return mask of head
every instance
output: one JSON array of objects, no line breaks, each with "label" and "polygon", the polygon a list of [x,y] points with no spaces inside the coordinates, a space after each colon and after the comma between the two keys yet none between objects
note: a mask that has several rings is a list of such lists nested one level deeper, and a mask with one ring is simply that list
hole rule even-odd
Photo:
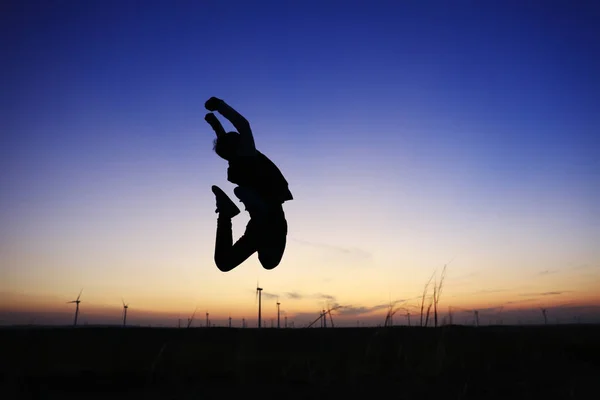
[{"label": "head", "polygon": [[228,132],[217,137],[213,142],[213,149],[217,155],[226,160],[230,160],[232,158],[236,151],[240,140],[238,132]]}]

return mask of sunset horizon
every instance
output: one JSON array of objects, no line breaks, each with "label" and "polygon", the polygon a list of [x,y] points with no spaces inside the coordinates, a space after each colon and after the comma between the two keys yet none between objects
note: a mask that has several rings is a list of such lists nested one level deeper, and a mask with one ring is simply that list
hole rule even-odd
[{"label": "sunset horizon", "polygon": [[[454,280],[447,271],[438,310],[440,324],[475,325],[473,312],[477,310],[481,317],[481,325],[496,325],[600,323],[600,294],[592,288],[588,293],[570,290],[539,292],[515,292],[508,289],[485,289],[466,293],[451,287]],[[262,315],[267,327],[277,319],[277,301],[281,304],[280,319],[287,318],[289,327],[302,328],[319,317],[321,312],[336,308],[328,318],[334,318],[337,327],[382,326],[390,307],[395,311],[393,326],[409,325],[408,318],[412,321],[411,325],[418,327],[422,301],[425,307],[422,313],[426,316],[433,288],[433,281],[424,299],[422,286],[419,293],[415,291],[411,296],[399,296],[394,292],[390,292],[387,300],[382,297],[380,303],[360,304],[348,302],[332,293],[302,293],[295,291],[275,291],[263,286],[262,297]],[[154,307],[138,302],[133,302],[131,297],[123,296],[111,302],[102,302],[97,295],[82,289],[79,325],[96,325],[121,326],[123,322],[123,302],[128,305],[128,326],[145,326],[168,327],[186,326],[190,317],[194,315],[193,327],[205,327],[205,313],[209,313],[211,326],[229,327],[229,318],[232,317],[232,327],[241,327],[244,319],[248,328],[257,327],[258,296],[256,288],[246,290],[248,300],[245,305],[219,303],[181,298],[173,300],[173,305],[158,304]],[[73,296],[22,294],[3,292],[0,296],[0,325],[37,325],[41,326],[72,325],[75,306],[68,303],[77,297],[77,293]],[[544,321],[541,309],[548,310],[549,320]],[[433,308],[427,325],[433,325]],[[160,303],[160,299],[151,299],[156,303]],[[134,296],[133,300],[144,300]],[[541,275],[550,273],[545,271]]]},{"label": "sunset horizon", "polygon": [[[455,306],[455,321],[467,324],[472,317],[467,310],[481,310],[482,322],[543,323],[541,308],[548,309],[548,323],[600,322],[600,139],[598,59],[593,57],[595,42],[592,6],[556,5],[557,10],[509,1],[500,6],[413,2],[384,3],[375,8],[359,2],[295,5],[204,2],[173,7],[156,1],[139,8],[135,2],[24,1],[10,5],[2,18],[11,41],[5,44],[0,152],[0,324],[68,324],[75,311],[72,302],[83,288],[79,323],[119,323],[122,297],[129,305],[130,324],[175,326],[198,306],[200,324],[206,311],[222,326],[231,318],[256,323],[255,286],[261,284],[265,318],[270,325],[277,295],[287,316],[303,327],[329,306],[342,305],[332,316],[342,324],[383,324],[389,302],[404,300],[398,307],[415,307],[430,276],[448,264],[439,306],[440,320]],[[257,149],[269,157],[287,180],[293,199],[282,204],[288,227],[286,251],[277,268],[265,270],[255,254],[230,272],[221,272],[215,264],[216,204],[211,185],[217,185],[234,200],[234,184],[227,180],[227,162],[212,151],[215,133],[205,121],[205,102],[214,96],[226,101],[249,121]],[[242,235],[250,216],[243,210],[232,220],[234,240]],[[393,323],[408,323],[399,310]]]}]

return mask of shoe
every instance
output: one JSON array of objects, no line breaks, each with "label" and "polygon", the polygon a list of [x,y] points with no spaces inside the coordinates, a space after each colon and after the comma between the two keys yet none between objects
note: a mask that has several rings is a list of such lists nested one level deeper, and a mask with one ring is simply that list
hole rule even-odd
[{"label": "shoe", "polygon": [[218,186],[212,185],[212,191],[216,198],[216,204],[217,208],[215,212],[226,218],[232,218],[239,214],[240,210],[228,196]]}]

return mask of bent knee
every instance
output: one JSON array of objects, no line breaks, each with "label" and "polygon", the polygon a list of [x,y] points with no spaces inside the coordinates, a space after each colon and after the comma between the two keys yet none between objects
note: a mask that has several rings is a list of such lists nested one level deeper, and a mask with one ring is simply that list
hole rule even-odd
[{"label": "bent knee", "polygon": [[214,260],[218,269],[222,272],[226,272],[230,271],[236,267],[238,265],[235,265],[231,260],[220,258],[216,258],[216,256]]},{"label": "bent knee", "polygon": [[259,255],[259,260],[264,269],[271,270],[275,268],[280,264],[282,257],[280,256],[265,255],[261,255],[260,257]]}]

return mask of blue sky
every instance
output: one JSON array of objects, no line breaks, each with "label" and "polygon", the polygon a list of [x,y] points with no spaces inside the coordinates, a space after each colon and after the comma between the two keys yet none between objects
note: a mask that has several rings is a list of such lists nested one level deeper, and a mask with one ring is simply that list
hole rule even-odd
[{"label": "blue sky", "polygon": [[[488,303],[510,301],[522,287],[537,286],[541,292],[575,292],[574,299],[588,302],[594,287],[600,287],[600,178],[600,50],[598,26],[600,8],[592,2],[444,1],[209,2],[57,1],[23,1],[4,6],[2,60],[0,202],[2,292],[61,298],[84,287],[94,303],[106,304],[126,291],[149,308],[154,300],[170,310],[197,302],[216,308],[242,308],[258,277],[275,292],[320,291],[357,307],[381,304],[381,292],[418,293],[433,270],[454,257],[455,276],[478,275],[464,290],[456,286],[456,297],[501,284],[509,293]],[[234,187],[225,180],[226,163],[211,152],[212,133],[204,121],[204,103],[211,95],[224,99],[250,119],[258,148],[279,164],[296,199],[285,205],[291,234],[282,266],[266,273],[254,258],[228,275],[220,273],[212,263],[215,217],[210,185],[218,184],[231,194]],[[530,278],[548,269],[564,271],[563,277],[530,283]],[[320,306],[307,302],[295,305],[295,312]],[[233,224],[238,235],[248,219],[244,216]],[[589,267],[585,277],[576,273],[583,264]]]}]

